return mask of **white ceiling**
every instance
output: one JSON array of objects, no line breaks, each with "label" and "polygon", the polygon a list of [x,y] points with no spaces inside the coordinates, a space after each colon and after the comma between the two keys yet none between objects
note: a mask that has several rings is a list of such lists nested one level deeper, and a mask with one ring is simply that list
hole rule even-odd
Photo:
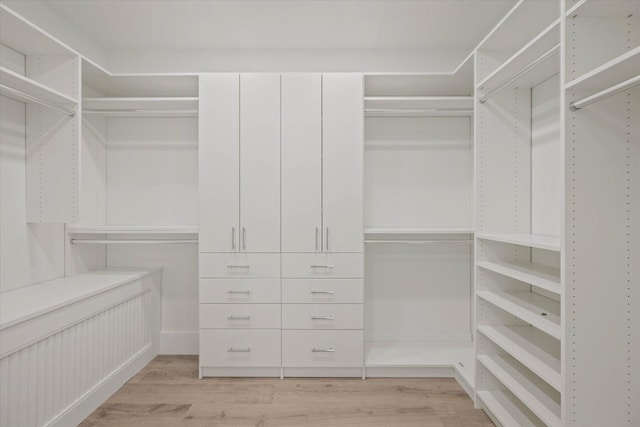
[{"label": "white ceiling", "polygon": [[85,34],[107,49],[337,49],[461,49],[470,51],[514,4],[516,0],[45,0],[46,4],[57,13],[77,26]]}]

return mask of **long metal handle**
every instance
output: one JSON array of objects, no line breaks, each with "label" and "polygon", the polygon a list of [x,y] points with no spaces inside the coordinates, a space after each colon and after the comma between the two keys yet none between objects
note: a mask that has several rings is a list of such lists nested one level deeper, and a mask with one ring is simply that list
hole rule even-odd
[{"label": "long metal handle", "polygon": [[318,232],[319,230],[317,226],[315,229],[315,249],[317,252],[318,248]]},{"label": "long metal handle", "polygon": [[230,290],[226,292],[229,294],[249,294],[252,292],[249,290]]},{"label": "long metal handle", "polygon": [[335,291],[333,290],[329,290],[325,291],[310,291],[311,294],[324,294],[331,295],[335,294]]},{"label": "long metal handle", "polygon": [[246,231],[245,227],[242,227],[242,249],[245,250],[246,248]]},{"label": "long metal handle", "polygon": [[250,265],[227,265],[227,268],[241,268],[246,269],[250,268]]},{"label": "long metal handle", "polygon": [[335,317],[333,316],[312,316],[311,319],[314,320],[335,320]]},{"label": "long metal handle", "polygon": [[640,84],[640,74],[634,77],[610,87],[578,101],[571,102],[569,105],[569,109],[572,111],[577,111],[582,108],[590,104],[598,101],[605,98],[616,94],[639,84]]},{"label": "long metal handle", "polygon": [[232,320],[250,320],[251,318],[251,316],[250,315],[244,316],[236,316],[230,315],[232,316],[228,316],[227,319]]},{"label": "long metal handle", "polygon": [[232,347],[227,350],[228,352],[247,353],[251,352],[251,348],[247,347],[248,348],[236,348]]},{"label": "long metal handle", "polygon": [[311,351],[315,353],[332,353],[336,351],[332,348],[312,348],[312,350]]},{"label": "long metal handle", "polygon": [[323,268],[332,269],[336,267],[333,265],[312,265],[309,267],[314,268]]},{"label": "long metal handle", "polygon": [[326,243],[325,250],[329,251],[329,227],[326,227]]},{"label": "long metal handle", "polygon": [[232,227],[232,233],[231,237],[232,243],[232,250],[235,250],[236,246],[235,241],[235,227]]}]

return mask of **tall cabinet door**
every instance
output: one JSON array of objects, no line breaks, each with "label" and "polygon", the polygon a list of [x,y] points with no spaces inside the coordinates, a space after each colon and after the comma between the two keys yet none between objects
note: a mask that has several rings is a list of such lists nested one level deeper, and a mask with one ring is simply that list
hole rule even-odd
[{"label": "tall cabinet door", "polygon": [[363,84],[362,75],[354,74],[325,74],[323,78],[323,186],[324,251],[329,252],[363,252],[363,247]]},{"label": "tall cabinet door", "polygon": [[321,190],[322,183],[321,108],[321,74],[286,74],[282,76],[282,177],[281,181],[282,195],[282,252],[315,252],[321,250],[322,221]]},{"label": "tall cabinet door", "polygon": [[200,205],[199,216],[200,252],[230,252],[237,251],[239,247],[239,219],[240,193],[238,176],[239,172],[239,74],[219,74],[201,74],[199,82],[199,183]]},{"label": "tall cabinet door", "polygon": [[240,250],[247,252],[280,252],[280,74],[241,74],[240,79],[240,231]]}]

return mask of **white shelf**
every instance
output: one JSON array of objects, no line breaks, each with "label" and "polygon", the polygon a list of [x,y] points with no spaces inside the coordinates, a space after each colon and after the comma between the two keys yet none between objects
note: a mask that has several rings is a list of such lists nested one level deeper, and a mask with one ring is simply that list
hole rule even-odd
[{"label": "white shelf", "polygon": [[483,325],[476,328],[479,332],[504,350],[557,390],[561,392],[561,367],[559,342],[530,326],[495,326]]},{"label": "white shelf", "polygon": [[559,340],[561,339],[562,333],[560,322],[560,304],[553,300],[532,292],[503,292],[481,291],[476,294],[484,300],[500,308]]},{"label": "white shelf", "polygon": [[476,266],[532,285],[559,295],[561,291],[560,286],[560,269],[539,264],[520,262],[497,262],[479,261]]},{"label": "white shelf", "polygon": [[[493,72],[478,84],[478,88],[483,90],[484,94],[505,84],[536,59],[558,45],[560,41],[560,21],[556,20],[555,22],[544,30],[507,60]],[[560,64],[559,50],[556,54],[552,55],[538,65],[521,78],[514,82],[512,86],[525,87],[532,87],[559,72]]]},{"label": "white shelf", "polygon": [[504,357],[499,355],[478,355],[478,361],[488,370],[506,387],[530,409],[533,413],[550,427],[559,427],[561,423],[560,405],[553,396],[550,396],[547,385],[534,375],[529,372],[522,366],[508,356]]},{"label": "white shelf", "polygon": [[584,91],[582,90],[597,91],[606,89],[616,84],[627,80],[640,74],[640,46],[631,50],[596,68],[588,72],[566,84],[565,89],[569,91]]},{"label": "white shelf", "polygon": [[469,96],[365,96],[364,101],[365,109],[369,108],[392,109],[473,109],[473,97]]},{"label": "white shelf", "polygon": [[528,414],[528,409],[523,408],[521,402],[517,401],[506,392],[498,391],[477,391],[477,395],[488,410],[502,426],[507,427],[515,426],[522,427],[544,427],[544,423],[533,416]]},{"label": "white shelf", "polygon": [[73,55],[76,53],[50,35],[19,16],[2,4],[0,4],[0,39],[3,44],[25,55]]},{"label": "white shelf", "polygon": [[636,0],[603,0],[599,1],[595,0],[581,0],[566,11],[566,17],[573,17],[577,16],[584,17],[626,17],[640,12],[640,3]]},{"label": "white shelf", "polygon": [[534,248],[556,251],[561,251],[561,242],[559,237],[548,236],[525,234],[509,234],[487,233],[477,233],[476,235],[478,239],[513,244]]},{"label": "white shelf", "polygon": [[85,234],[155,234],[162,235],[185,234],[198,234],[198,226],[137,226],[115,225],[94,226],[86,225],[67,225],[67,233],[76,235]]},{"label": "white shelf", "polygon": [[197,116],[198,112],[198,97],[192,97],[115,97],[113,98],[86,98],[82,99],[83,111],[86,114],[96,114],[112,116],[133,117],[154,117]]},{"label": "white shelf", "polygon": [[392,235],[412,236],[417,237],[435,235],[446,235],[459,234],[468,235],[474,233],[473,229],[467,228],[365,228],[365,235]]},{"label": "white shelf", "polygon": [[[0,66],[0,84],[23,93],[29,96],[37,98],[49,103],[61,106],[77,105],[76,100],[36,81],[15,72],[4,67]],[[9,91],[0,90],[1,94],[20,101],[28,103],[33,102],[28,98],[19,96]]]}]

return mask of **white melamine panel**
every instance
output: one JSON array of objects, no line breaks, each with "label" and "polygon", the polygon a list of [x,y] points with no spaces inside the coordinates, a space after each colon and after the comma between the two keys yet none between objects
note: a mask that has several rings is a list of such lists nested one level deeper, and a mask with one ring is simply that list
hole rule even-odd
[{"label": "white melamine panel", "polygon": [[317,279],[282,279],[282,303],[363,303],[363,279]]},{"label": "white melamine panel", "polygon": [[221,254],[215,253],[200,253],[200,278],[280,278],[280,254],[262,254],[240,253]]},{"label": "white melamine panel", "polygon": [[281,321],[281,315],[280,304],[200,304],[200,328],[207,329],[280,329]]},{"label": "white melamine panel", "polygon": [[289,329],[330,330],[339,329],[362,329],[363,325],[363,308],[362,304],[282,304],[282,329]]},{"label": "white melamine panel", "polygon": [[2,237],[0,241],[0,292],[36,283],[54,279],[64,275],[64,226],[60,224],[27,224],[25,174],[25,104],[0,96],[0,233]]},{"label": "white melamine panel", "polygon": [[26,70],[25,69],[26,66],[25,61],[25,55],[9,47],[4,44],[0,43],[0,66],[4,67],[21,75],[24,75]]},{"label": "white melamine panel", "polygon": [[232,367],[281,367],[281,332],[277,330],[200,330],[200,366],[205,367],[223,366]]},{"label": "white melamine panel", "polygon": [[323,120],[323,234],[323,250],[329,252],[363,252],[363,77],[359,74],[338,74],[323,74],[323,94],[322,98]]},{"label": "white melamine panel", "polygon": [[282,254],[282,278],[363,278],[363,254],[347,253],[337,253],[303,254]]},{"label": "white melamine panel", "polygon": [[532,89],[531,144],[531,230],[532,234],[560,236],[562,197],[561,186],[557,184],[562,181],[560,119],[560,76],[556,75]]},{"label": "white melamine panel", "polygon": [[107,208],[106,204],[107,178],[107,121],[104,117],[90,116],[83,117],[80,150],[80,171],[79,208],[78,223],[83,224],[102,225],[106,223]]},{"label": "white melamine panel", "polygon": [[162,119],[154,118],[109,118],[108,123],[107,172],[107,223],[121,225],[193,225],[198,223],[198,130],[196,120],[187,118]]},{"label": "white melamine panel", "polygon": [[240,250],[244,252],[280,252],[280,76],[276,74],[241,74],[240,79],[240,232]]},{"label": "white melamine panel", "polygon": [[469,341],[471,337],[471,249],[469,245],[456,243],[443,243],[427,245],[391,245],[377,244],[367,245],[365,272],[365,328],[367,341],[419,342],[430,341]]},{"label": "white melamine panel", "polygon": [[365,227],[405,228],[470,228],[471,222],[473,146],[471,142],[470,119],[465,117],[447,117],[431,118],[402,117],[398,118],[369,118],[365,120]]},{"label": "white melamine panel", "polygon": [[282,364],[286,367],[361,367],[363,363],[363,350],[362,331],[348,330],[334,331],[285,330],[282,333]]},{"label": "white melamine panel", "polygon": [[239,74],[201,74],[199,88],[199,180],[200,209],[199,213],[200,235],[200,250],[212,252],[229,252],[238,250],[240,204],[239,181]]},{"label": "white melamine panel", "polygon": [[26,55],[26,76],[54,90],[59,92],[77,102],[80,98],[81,82],[80,57],[69,55]]},{"label": "white melamine panel", "polygon": [[200,303],[273,303],[280,303],[280,279],[251,279],[236,278],[234,279],[200,279],[199,297]]},{"label": "white melamine panel", "polygon": [[282,133],[281,137],[282,159],[282,176],[281,180],[282,202],[282,252],[312,252],[321,250],[320,244],[322,225],[322,144],[322,122],[321,74],[282,74]]}]

